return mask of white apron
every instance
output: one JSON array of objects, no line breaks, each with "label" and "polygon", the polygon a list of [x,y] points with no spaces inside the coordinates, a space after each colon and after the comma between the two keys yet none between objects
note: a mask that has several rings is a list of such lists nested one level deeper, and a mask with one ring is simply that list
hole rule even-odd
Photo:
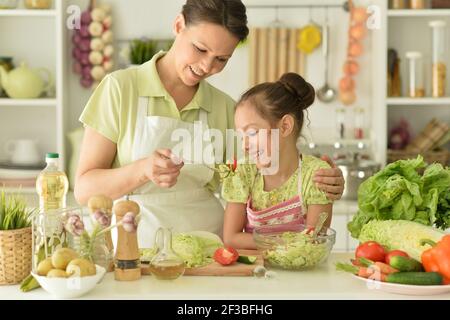
[{"label": "white apron", "polygon": [[[219,200],[205,186],[213,177],[215,172],[200,164],[202,160],[191,158],[189,162],[198,164],[185,164],[180,173],[175,186],[169,189],[162,188],[150,182],[134,191],[128,198],[137,202],[140,206],[142,214],[138,229],[138,240],[140,248],[148,248],[153,246],[156,231],[160,227],[172,227],[174,232],[182,232],[202,230],[212,232],[222,237],[224,209]],[[207,115],[206,111],[200,108],[200,115],[201,125],[197,122],[196,130],[194,124],[167,117],[153,116],[147,116],[149,97],[139,97],[137,118],[133,149],[132,162],[149,156],[157,149],[172,149],[181,142],[170,140],[175,129],[186,129],[194,138],[191,145],[193,149],[193,142],[198,143],[203,139],[203,149],[209,150],[205,156],[206,163],[213,164],[214,156],[210,137],[208,133]],[[183,159],[188,159],[189,155],[184,155]]]}]

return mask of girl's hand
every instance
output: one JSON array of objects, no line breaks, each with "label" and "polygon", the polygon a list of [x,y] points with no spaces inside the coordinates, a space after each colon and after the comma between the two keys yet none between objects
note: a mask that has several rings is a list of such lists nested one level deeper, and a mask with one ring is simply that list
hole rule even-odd
[{"label": "girl's hand", "polygon": [[176,158],[169,149],[158,149],[150,156],[144,159],[143,165],[145,178],[151,181],[157,185],[163,188],[171,188],[177,183],[177,179],[180,173],[181,168],[184,166],[184,163],[180,161],[176,161]]},{"label": "girl's hand", "polygon": [[328,198],[334,201],[339,200],[342,196],[344,189],[345,185],[345,181],[343,177],[343,173],[336,165],[328,156],[322,156],[321,159],[327,162],[332,168],[328,169],[321,169],[316,171],[313,181],[316,182],[317,186],[326,193]]}]

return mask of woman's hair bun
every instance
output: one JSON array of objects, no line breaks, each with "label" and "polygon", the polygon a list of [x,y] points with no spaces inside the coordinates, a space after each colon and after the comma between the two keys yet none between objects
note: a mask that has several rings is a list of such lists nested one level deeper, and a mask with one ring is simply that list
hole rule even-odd
[{"label": "woman's hair bun", "polygon": [[303,110],[306,109],[314,103],[315,99],[315,92],[314,87],[303,78],[299,74],[290,72],[291,73],[286,73],[282,75],[282,77],[277,81],[282,84],[289,93],[296,96],[299,100],[300,106]]}]

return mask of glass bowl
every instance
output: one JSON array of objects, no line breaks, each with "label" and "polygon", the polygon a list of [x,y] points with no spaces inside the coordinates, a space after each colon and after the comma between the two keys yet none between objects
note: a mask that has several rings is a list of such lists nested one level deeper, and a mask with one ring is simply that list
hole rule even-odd
[{"label": "glass bowl", "polygon": [[270,267],[289,270],[299,270],[310,269],[315,267],[326,261],[330,253],[335,242],[336,234],[334,229],[323,227],[316,238],[312,238],[312,233],[313,227],[305,225],[285,226],[287,225],[274,225],[255,228],[253,232],[253,236],[258,250],[262,252],[265,264]]}]

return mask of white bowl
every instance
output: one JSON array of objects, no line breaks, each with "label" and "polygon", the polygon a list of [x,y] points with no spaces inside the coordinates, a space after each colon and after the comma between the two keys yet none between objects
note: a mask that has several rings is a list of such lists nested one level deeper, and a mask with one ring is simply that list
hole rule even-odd
[{"label": "white bowl", "polygon": [[31,271],[32,276],[36,279],[43,289],[57,298],[63,299],[67,299],[80,297],[89,292],[95,287],[98,282],[102,279],[106,272],[106,269],[96,264],[96,274],[92,276],[82,277],[58,278],[48,278],[44,276],[40,276],[32,272]]}]

